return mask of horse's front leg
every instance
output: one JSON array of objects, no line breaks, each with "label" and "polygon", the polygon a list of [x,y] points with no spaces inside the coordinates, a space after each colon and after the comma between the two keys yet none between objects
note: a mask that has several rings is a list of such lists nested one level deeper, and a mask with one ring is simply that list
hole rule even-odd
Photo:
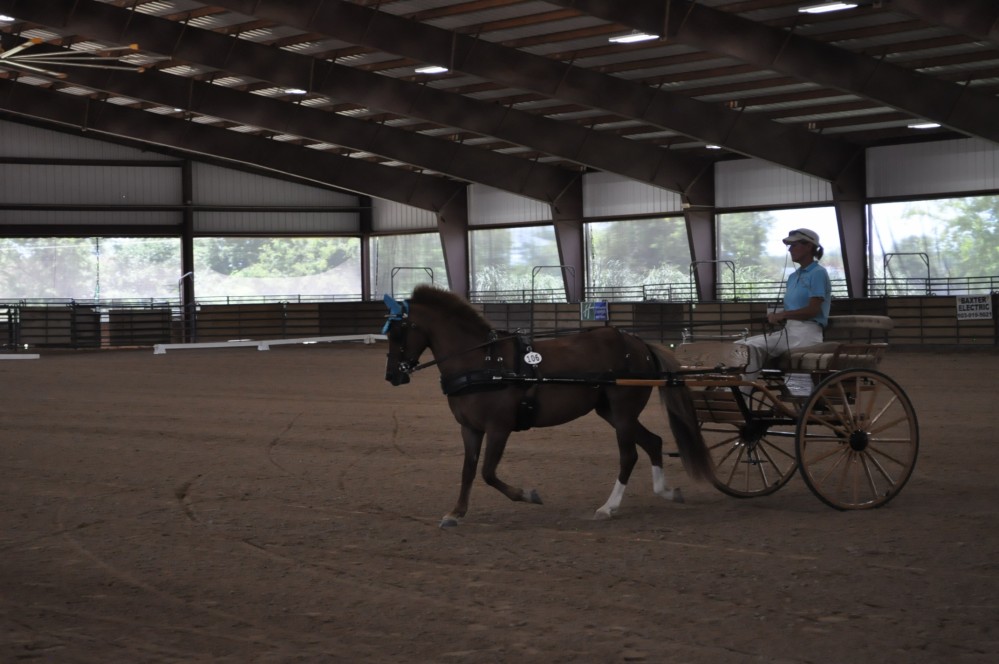
[{"label": "horse's front leg", "polygon": [[451,512],[444,516],[440,524],[441,528],[457,526],[460,520],[467,512],[471,487],[475,478],[484,432],[473,429],[467,426],[462,426],[461,432],[464,448],[464,459],[461,477],[461,485],[458,500]]},{"label": "horse's front leg", "polygon": [[498,478],[496,471],[504,452],[506,443],[510,435],[510,431],[492,431],[487,434],[485,457],[483,461],[482,475],[485,482],[490,486],[498,490],[511,500],[542,504],[542,500],[535,489],[528,490],[510,486]]}]

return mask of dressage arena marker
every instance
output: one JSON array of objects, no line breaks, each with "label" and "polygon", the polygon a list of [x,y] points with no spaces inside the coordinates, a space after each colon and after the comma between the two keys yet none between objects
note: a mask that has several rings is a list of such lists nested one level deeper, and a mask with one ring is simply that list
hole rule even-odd
[{"label": "dressage arena marker", "polygon": [[154,354],[164,354],[169,350],[244,347],[256,346],[259,351],[268,351],[271,346],[293,344],[310,344],[330,342],[345,342],[358,341],[368,344],[386,340],[387,336],[378,334],[365,334],[361,335],[352,335],[266,340],[235,340],[223,342],[156,344],[153,349]]},{"label": "dressage arena marker", "polygon": [[0,353],[0,360],[25,360],[40,359],[40,354],[19,353]]}]

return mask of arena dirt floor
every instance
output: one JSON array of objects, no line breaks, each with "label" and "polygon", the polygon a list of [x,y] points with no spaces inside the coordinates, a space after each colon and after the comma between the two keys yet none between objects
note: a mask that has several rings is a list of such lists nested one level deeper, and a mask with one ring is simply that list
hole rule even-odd
[{"label": "arena dirt floor", "polygon": [[[594,414],[565,426],[515,434],[500,469],[504,479],[538,490],[546,504],[511,503],[478,479],[467,519],[455,529],[437,527],[456,497],[463,451],[434,370],[418,373],[411,385],[394,387],[383,381],[385,344],[327,344],[314,346],[170,351],[43,352],[40,360],[0,361],[0,496],[0,661],[77,663],[204,662],[411,662],[926,663],[994,662],[999,654],[999,498],[996,394],[999,352],[890,353],[881,367],[907,390],[920,419],[921,449],[914,475],[899,497],[880,510],[843,513],[822,504],[797,476],[774,496],[741,501],[686,478],[675,458],[666,467],[669,481],[685,488],[686,504],[668,503],[652,494],[648,460],[642,457],[618,517],[600,522],[591,517],[613,486],[618,458],[611,431]],[[670,440],[657,400],[642,419]]]}]

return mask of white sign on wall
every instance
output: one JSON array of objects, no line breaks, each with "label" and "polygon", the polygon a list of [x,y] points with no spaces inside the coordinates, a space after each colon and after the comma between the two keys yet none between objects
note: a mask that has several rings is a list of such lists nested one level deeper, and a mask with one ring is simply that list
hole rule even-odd
[{"label": "white sign on wall", "polygon": [[991,295],[959,295],[956,300],[957,312],[957,320],[983,319],[993,319]]}]

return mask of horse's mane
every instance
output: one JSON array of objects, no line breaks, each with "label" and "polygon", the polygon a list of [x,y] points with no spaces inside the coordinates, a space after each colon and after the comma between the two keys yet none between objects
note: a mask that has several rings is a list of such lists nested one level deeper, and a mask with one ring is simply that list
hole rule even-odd
[{"label": "horse's mane", "polygon": [[416,287],[410,299],[411,304],[426,307],[439,312],[453,324],[477,331],[491,329],[492,325],[463,298],[451,292],[429,285],[425,284]]}]

